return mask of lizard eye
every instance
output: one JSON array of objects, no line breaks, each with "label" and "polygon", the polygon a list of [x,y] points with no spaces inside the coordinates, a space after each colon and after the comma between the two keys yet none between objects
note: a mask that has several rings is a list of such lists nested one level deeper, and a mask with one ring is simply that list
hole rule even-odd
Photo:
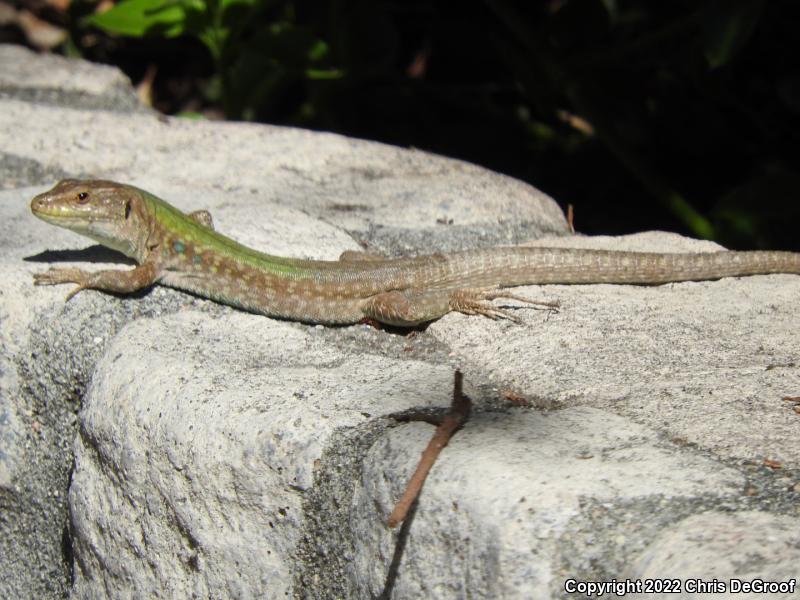
[{"label": "lizard eye", "polygon": [[86,192],[79,192],[77,195],[78,202],[82,204],[85,204],[89,199],[89,194]]}]

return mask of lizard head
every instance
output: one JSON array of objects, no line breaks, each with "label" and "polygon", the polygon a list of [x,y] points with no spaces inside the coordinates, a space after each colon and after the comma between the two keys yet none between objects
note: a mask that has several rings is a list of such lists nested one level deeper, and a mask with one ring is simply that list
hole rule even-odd
[{"label": "lizard head", "polygon": [[104,245],[134,257],[141,242],[141,223],[146,208],[140,191],[132,186],[105,180],[85,180],[65,179],[56,184],[52,189],[36,196],[31,202],[31,210],[34,215],[45,221],[89,237]]}]

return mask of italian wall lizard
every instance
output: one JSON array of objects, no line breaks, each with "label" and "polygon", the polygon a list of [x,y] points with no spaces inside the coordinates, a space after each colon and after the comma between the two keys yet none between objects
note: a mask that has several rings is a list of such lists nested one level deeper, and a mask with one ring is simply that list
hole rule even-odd
[{"label": "italian wall lizard", "polygon": [[397,326],[411,326],[439,318],[451,310],[503,319],[511,316],[490,301],[502,297],[532,302],[499,289],[528,284],[632,283],[649,284],[773,273],[800,273],[800,253],[774,251],[687,253],[643,253],[561,248],[505,247],[405,258],[382,258],[345,253],[339,261],[319,261],[271,256],[244,246],[215,231],[206,211],[186,214],[144,190],[112,181],[67,179],[32,200],[31,209],[35,216],[89,237],[137,261],[135,269],[88,272],[75,268],[58,268],[34,276],[36,285],[77,284],[66,299],[87,288],[126,294],[160,283],[259,314],[312,323],[339,324],[355,323],[367,318]]}]

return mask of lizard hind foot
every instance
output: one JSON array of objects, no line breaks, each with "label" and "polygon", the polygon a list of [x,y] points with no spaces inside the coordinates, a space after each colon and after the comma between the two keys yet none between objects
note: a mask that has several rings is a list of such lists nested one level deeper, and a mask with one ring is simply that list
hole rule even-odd
[{"label": "lizard hind foot", "polygon": [[466,289],[458,290],[450,296],[450,309],[464,314],[485,316],[494,320],[507,320],[517,323],[521,323],[520,319],[511,313],[508,309],[499,307],[492,303],[493,300],[501,299],[518,301],[532,306],[537,309],[546,310],[556,313],[561,305],[556,301],[540,301],[534,300],[496,288],[484,288],[482,289]]}]

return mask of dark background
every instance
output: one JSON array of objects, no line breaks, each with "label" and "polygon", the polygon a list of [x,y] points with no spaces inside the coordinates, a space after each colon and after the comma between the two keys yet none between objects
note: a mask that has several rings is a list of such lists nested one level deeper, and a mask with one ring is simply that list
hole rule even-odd
[{"label": "dark background", "polygon": [[42,43],[23,19],[6,21],[1,39],[122,67],[157,111],[191,117],[249,120],[311,128],[423,149],[471,161],[529,182],[574,209],[576,230],[586,233],[623,233],[648,229],[664,229],[717,240],[730,247],[800,249],[796,228],[800,219],[798,149],[800,134],[800,2],[785,0],[624,1],[620,0],[461,0],[360,0],[346,1],[190,0],[105,0],[101,3],[52,0],[5,4],[64,34],[56,43]]}]

